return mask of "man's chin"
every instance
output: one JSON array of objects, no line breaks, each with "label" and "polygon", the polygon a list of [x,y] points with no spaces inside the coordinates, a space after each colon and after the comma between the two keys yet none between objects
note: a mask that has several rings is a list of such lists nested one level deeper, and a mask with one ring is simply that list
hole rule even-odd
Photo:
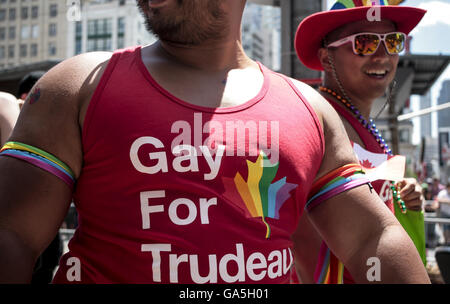
[{"label": "man's chin", "polygon": [[366,90],[368,95],[369,95],[373,98],[378,98],[383,96],[387,90],[392,81],[393,80],[385,78],[387,79],[371,79],[365,82],[363,86]]},{"label": "man's chin", "polygon": [[185,46],[191,46],[200,45],[203,41],[202,39],[198,38],[197,39],[195,35],[185,35],[178,33],[166,31],[162,31],[158,32],[154,32],[155,36],[157,36],[160,41],[170,44],[174,45]]},{"label": "man's chin", "polygon": [[377,87],[367,88],[367,98],[373,100],[384,97],[387,91],[387,87],[385,86],[379,86]]}]

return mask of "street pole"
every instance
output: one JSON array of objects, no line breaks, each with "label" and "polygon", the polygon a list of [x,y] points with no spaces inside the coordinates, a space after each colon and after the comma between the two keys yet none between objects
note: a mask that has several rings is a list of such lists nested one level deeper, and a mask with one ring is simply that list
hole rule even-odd
[{"label": "street pole", "polygon": [[450,108],[450,102],[449,102],[438,105],[430,107],[425,109],[423,109],[409,113],[397,116],[397,120],[400,121],[409,119],[423,115],[425,115],[442,110]]}]

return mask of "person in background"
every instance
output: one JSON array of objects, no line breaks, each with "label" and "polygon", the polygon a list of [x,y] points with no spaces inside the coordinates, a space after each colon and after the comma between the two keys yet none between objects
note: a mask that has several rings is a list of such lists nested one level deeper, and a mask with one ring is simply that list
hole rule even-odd
[{"label": "person in background", "polygon": [[421,184],[421,186],[423,190],[423,196],[425,200],[426,204],[425,202],[424,210],[427,212],[436,212],[439,206],[434,197],[434,200],[432,195],[431,188],[431,182],[429,183],[425,182]]},{"label": "person in background", "polygon": [[21,79],[19,83],[18,88],[16,95],[20,108],[22,108],[24,101],[28,96],[33,87],[36,83],[45,73],[45,71],[36,70],[31,72],[27,74]]},{"label": "person in background", "polygon": [[[316,13],[304,19],[299,26],[296,34],[295,45],[298,57],[308,68],[325,71],[320,93],[338,113],[353,144],[355,153],[362,164],[370,168],[375,167],[378,160],[391,158],[393,154],[370,116],[375,100],[384,95],[395,77],[400,52],[405,48],[406,36],[421,20],[426,11],[418,8],[388,5],[387,1],[379,1],[380,5],[373,5],[373,1],[337,1],[329,11]],[[372,183],[375,190],[388,208],[394,213],[413,239],[424,263],[426,262],[423,216],[422,212],[423,200],[421,185],[413,178],[405,178],[395,183],[389,180],[379,179]],[[333,270],[343,266],[316,233],[306,219],[302,219],[296,233],[296,241],[309,240],[311,251],[298,250],[296,265],[304,283],[352,283],[353,279],[345,268],[342,272]],[[368,20],[371,8],[379,11],[380,20]],[[403,213],[408,213],[408,217],[414,217],[416,224],[412,225]]]},{"label": "person in background", "polygon": [[438,176],[434,176],[432,180],[431,189],[431,196],[434,201],[439,193],[440,192],[445,189],[445,186],[441,184],[440,179]]},{"label": "person in background", "polygon": [[20,108],[17,99],[11,94],[4,92],[0,92],[0,141],[1,147],[5,143],[11,134],[20,112]]},{"label": "person in background", "polygon": [[[439,206],[438,202],[436,200],[432,200],[432,198],[429,184],[425,182],[421,184],[423,191],[423,196],[425,200],[424,211],[433,215],[435,215],[435,212],[438,210]],[[428,222],[429,223],[425,223],[426,245],[427,248],[435,248],[438,242],[438,237],[436,233],[436,224]]]},{"label": "person in background", "polygon": [[[449,179],[446,184],[445,188],[440,191],[436,197],[436,200],[439,205],[439,212],[438,210],[439,217],[444,218],[450,219],[450,179]],[[450,245],[450,224],[444,224],[446,223],[442,224],[442,228],[444,236],[444,245]]]}]

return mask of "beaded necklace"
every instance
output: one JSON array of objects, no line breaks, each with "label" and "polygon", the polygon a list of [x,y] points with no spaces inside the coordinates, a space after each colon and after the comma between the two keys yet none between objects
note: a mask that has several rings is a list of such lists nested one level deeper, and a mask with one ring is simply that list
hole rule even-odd
[{"label": "beaded necklace", "polygon": [[[374,137],[382,149],[384,153],[390,156],[393,156],[393,153],[383,138],[381,134],[374,123],[373,119],[366,120],[357,108],[349,101],[342,97],[334,91],[326,87],[320,86],[319,89],[333,96],[348,108],[365,129],[367,129]],[[391,181],[391,188],[393,195],[394,203],[398,204],[400,208],[402,213],[406,213],[406,206],[404,202],[400,197],[399,191],[395,185],[395,181]]]}]

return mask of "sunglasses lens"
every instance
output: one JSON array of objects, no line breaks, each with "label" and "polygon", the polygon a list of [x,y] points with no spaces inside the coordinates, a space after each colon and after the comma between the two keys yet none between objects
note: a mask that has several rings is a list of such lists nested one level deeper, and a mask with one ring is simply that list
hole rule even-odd
[{"label": "sunglasses lens", "polygon": [[372,54],[376,51],[378,46],[380,42],[380,40],[377,35],[366,34],[362,34],[355,37],[354,50],[357,54],[362,55],[368,55]]},{"label": "sunglasses lens", "polygon": [[402,33],[393,33],[388,35],[387,35],[385,39],[386,48],[390,54],[397,54],[403,51],[403,50],[405,46],[405,35]]}]

